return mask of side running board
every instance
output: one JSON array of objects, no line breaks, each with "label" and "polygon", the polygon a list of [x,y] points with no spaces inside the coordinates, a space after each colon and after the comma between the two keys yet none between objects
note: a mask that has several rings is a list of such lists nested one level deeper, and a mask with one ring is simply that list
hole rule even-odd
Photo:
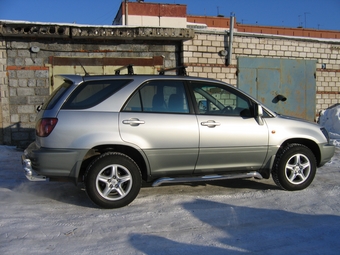
[{"label": "side running board", "polygon": [[250,178],[255,177],[253,178],[261,179],[263,178],[261,174],[257,172],[253,171],[255,172],[243,173],[236,174],[222,175],[208,175],[204,176],[184,177],[174,178],[166,177],[160,178],[153,182],[152,186],[154,187],[159,186],[166,183],[185,183],[190,182],[209,181],[220,180],[233,179]]}]

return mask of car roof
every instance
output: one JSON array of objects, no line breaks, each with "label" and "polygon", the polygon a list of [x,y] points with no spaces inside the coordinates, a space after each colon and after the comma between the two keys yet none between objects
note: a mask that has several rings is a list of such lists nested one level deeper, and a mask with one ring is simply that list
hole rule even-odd
[{"label": "car roof", "polygon": [[[104,80],[108,79],[112,80],[113,79],[129,79],[138,81],[155,80],[155,79],[160,80],[181,80],[202,81],[206,81],[218,83],[226,85],[227,83],[217,80],[208,78],[204,78],[191,76],[169,75],[135,75],[87,75],[81,76],[83,75],[76,75],[67,74],[63,75],[56,75],[56,77],[62,78],[62,79],[71,81],[76,84],[78,84],[85,81]],[[233,85],[227,84],[231,86]]]}]

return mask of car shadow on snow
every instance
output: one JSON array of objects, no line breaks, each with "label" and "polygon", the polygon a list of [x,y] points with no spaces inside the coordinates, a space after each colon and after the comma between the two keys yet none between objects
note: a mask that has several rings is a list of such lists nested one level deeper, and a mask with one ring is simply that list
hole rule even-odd
[{"label": "car shadow on snow", "polygon": [[[19,194],[24,194],[34,201],[38,201],[41,199],[49,199],[72,205],[89,208],[100,208],[92,202],[87,195],[84,187],[82,183],[76,186],[72,183],[66,182],[31,182],[24,178],[20,178],[20,180],[12,184],[11,190]],[[252,180],[227,180],[223,181],[200,182],[179,184],[166,184],[159,187],[152,187],[148,184],[144,183],[141,191],[139,197],[147,196],[151,196],[156,193],[159,195],[165,195],[170,194],[174,195],[179,194],[207,194],[207,192],[214,194],[219,193],[224,195],[226,191],[233,192],[237,192],[237,189],[248,189],[260,190],[277,189],[276,186]],[[2,186],[0,181],[0,187]],[[208,190],[210,187],[211,191]]]},{"label": "car shadow on snow", "polygon": [[[217,194],[215,193],[225,194],[226,191],[231,192],[237,192],[237,189],[251,190],[249,189],[260,190],[277,189],[276,186],[251,180],[226,180],[224,181],[201,182],[178,184],[168,184],[157,187],[151,187],[147,184],[143,183],[143,186],[139,196],[141,197],[146,196],[151,196],[155,194],[162,195],[173,194],[171,195],[182,194],[207,194],[207,192],[211,192],[211,194]],[[16,185],[13,189],[13,191],[23,194],[35,196],[37,199],[42,198],[51,199],[63,203],[90,208],[100,208],[92,202],[87,195],[83,184],[81,183],[76,186],[72,183],[66,182],[30,182],[25,178]],[[208,190],[210,187],[211,191]],[[35,200],[34,197],[31,198]]]},{"label": "car shadow on snow", "polygon": [[[201,223],[190,226],[188,222],[196,222],[192,220],[189,221],[187,217],[176,219],[179,227],[176,229],[171,229],[158,235],[152,234],[139,234],[141,233],[130,234],[129,239],[130,244],[136,249],[144,254],[232,254],[256,253],[263,254],[337,254],[340,249],[340,243],[338,242],[340,235],[338,229],[340,221],[340,217],[332,215],[312,215],[295,213],[282,210],[244,207],[198,199],[192,202],[188,202],[183,204],[184,209],[188,211],[192,216]],[[166,238],[169,234],[172,238]],[[183,240],[189,240],[187,244]]]},{"label": "car shadow on snow", "polygon": [[57,201],[64,204],[68,204],[82,207],[91,208],[98,208],[88,197],[84,189],[80,186],[76,186],[72,183],[66,182],[29,182],[27,179],[26,181],[17,186],[13,188],[13,191],[18,194],[25,194],[26,197],[33,202],[40,203],[47,199]]},{"label": "car shadow on snow", "polygon": [[252,179],[240,179],[228,180],[214,181],[208,182],[209,185],[227,188],[236,189],[242,189],[261,190],[266,190],[270,189],[273,190],[277,190],[281,189],[279,188],[270,180],[262,179],[264,180],[259,180],[251,178]]},{"label": "car shadow on snow", "polygon": [[75,184],[71,183],[53,182],[49,182],[53,185],[49,190],[49,192],[43,194],[43,196],[60,202],[87,208],[98,208],[89,198],[87,195],[85,190],[82,184],[79,184],[77,187]]}]

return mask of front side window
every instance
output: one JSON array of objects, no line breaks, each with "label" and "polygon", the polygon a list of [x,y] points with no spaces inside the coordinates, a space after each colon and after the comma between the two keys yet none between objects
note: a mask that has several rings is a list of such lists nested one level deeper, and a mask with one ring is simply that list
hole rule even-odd
[{"label": "front side window", "polygon": [[156,81],[151,81],[145,84],[137,91],[134,94],[130,99],[122,111],[139,112],[146,112],[169,113],[189,113],[188,103],[184,87],[184,83],[181,81],[171,81],[158,80]]},{"label": "front side window", "polygon": [[210,115],[220,115],[233,116],[252,117],[253,115],[253,109],[251,101],[247,97],[232,89],[225,86],[214,84],[204,83],[200,82],[191,83],[192,85],[198,111],[199,114]]},{"label": "front side window", "polygon": [[130,82],[130,80],[102,80],[98,81],[93,81],[85,82],[81,84],[75,89],[71,95],[67,100],[61,109],[85,109],[90,108],[98,104],[106,99],[115,93],[119,90],[124,86]]}]

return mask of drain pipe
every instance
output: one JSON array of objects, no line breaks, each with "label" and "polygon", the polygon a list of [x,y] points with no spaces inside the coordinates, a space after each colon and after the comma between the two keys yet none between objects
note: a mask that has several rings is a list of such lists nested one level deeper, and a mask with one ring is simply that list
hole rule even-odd
[{"label": "drain pipe", "polygon": [[230,18],[230,23],[229,40],[229,46],[228,53],[227,66],[231,65],[232,53],[233,36],[234,24],[235,16],[232,12]]}]

